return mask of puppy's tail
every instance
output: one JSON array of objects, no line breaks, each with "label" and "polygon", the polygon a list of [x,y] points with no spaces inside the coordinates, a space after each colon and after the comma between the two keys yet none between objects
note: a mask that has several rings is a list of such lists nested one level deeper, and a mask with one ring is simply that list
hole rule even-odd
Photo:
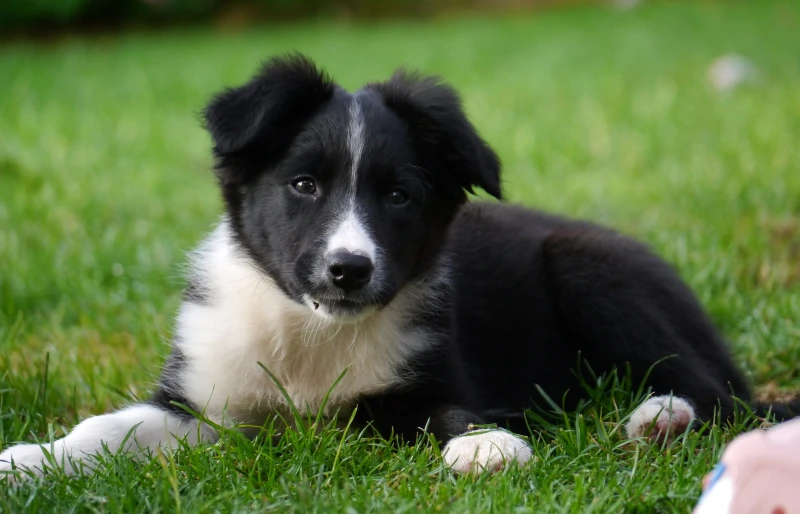
[{"label": "puppy's tail", "polygon": [[752,407],[754,414],[763,417],[769,418],[773,417],[779,422],[788,420],[796,417],[800,417],[800,398],[796,398],[788,401],[770,402],[753,402]]}]

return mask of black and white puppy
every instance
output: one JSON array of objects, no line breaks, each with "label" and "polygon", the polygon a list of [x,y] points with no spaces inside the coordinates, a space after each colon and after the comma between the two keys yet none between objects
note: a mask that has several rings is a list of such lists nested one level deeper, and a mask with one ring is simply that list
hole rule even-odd
[{"label": "black and white puppy", "polygon": [[[499,204],[464,202],[475,186],[500,199],[499,159],[466,118],[455,91],[434,78],[399,72],[386,82],[371,84],[352,94],[340,88],[303,56],[292,56],[270,60],[249,83],[216,95],[205,112],[226,212],[218,226],[193,254],[191,280],[178,316],[173,351],[164,368],[159,388],[150,401],[83,421],[67,436],[45,447],[69,474],[106,446],[112,451],[136,451],[173,446],[178,438],[193,444],[214,441],[219,435],[176,404],[186,405],[220,425],[259,425],[276,414],[288,415],[288,402],[261,364],[278,379],[297,408],[317,412],[336,380],[325,408],[327,415],[358,407],[357,419],[413,442],[423,427],[444,443],[445,464],[462,473],[531,459],[527,444],[507,430],[491,430],[463,437],[473,425],[492,423],[521,430],[524,410],[541,398],[536,387],[574,407],[582,392],[573,372],[580,354],[596,372],[629,365],[636,381],[647,379],[656,395],[638,409],[626,427],[629,436],[670,436],[685,429],[690,420],[734,413],[734,395],[749,401],[749,387],[732,362],[726,346],[692,294],[671,269],[642,245],[598,226]],[[16,467],[42,473],[44,452],[40,444],[20,444],[0,453],[0,471]]]}]

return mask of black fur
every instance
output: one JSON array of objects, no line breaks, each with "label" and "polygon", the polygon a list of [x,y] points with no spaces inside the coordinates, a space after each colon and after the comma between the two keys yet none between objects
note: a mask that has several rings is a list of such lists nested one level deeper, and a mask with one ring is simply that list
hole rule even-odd
[{"label": "black fur", "polygon": [[382,96],[384,103],[407,123],[412,144],[422,167],[432,170],[441,170],[441,174],[435,174],[441,183],[437,190],[463,197],[462,189],[473,193],[472,186],[478,186],[496,198],[501,199],[501,187],[499,177],[500,161],[496,154],[478,134],[463,112],[460,99],[455,91],[436,77],[426,77],[399,70],[388,82],[373,84],[367,87],[376,91]]},{"label": "black fur", "polygon": [[212,296],[212,292],[206,286],[194,279],[190,278],[189,282],[183,292],[183,301],[203,305],[207,305],[211,302]]},{"label": "black fur", "polygon": [[181,391],[180,372],[186,365],[185,357],[180,350],[177,345],[175,345],[162,370],[162,375],[159,383],[159,387],[149,401],[150,404],[158,407],[180,418],[187,419],[192,419],[193,415],[181,406],[187,407],[198,412],[199,405],[195,405],[186,398]]},{"label": "black fur", "polygon": [[[302,56],[269,60],[249,83],[241,87],[227,90],[217,95],[205,110],[207,128],[214,142],[214,154],[220,159],[219,176],[223,185],[244,183],[261,170],[280,159],[294,136],[323,103],[329,100],[335,91],[335,86],[328,77],[317,69],[311,61]],[[257,159],[249,159],[254,153],[258,155]]]},{"label": "black fur", "polygon": [[[431,284],[446,273],[450,283],[434,304],[417,306],[419,314],[405,330],[428,333],[436,342],[415,357],[401,373],[413,378],[383,393],[361,399],[360,420],[372,422],[384,433],[398,433],[411,440],[426,426],[442,441],[465,431],[470,424],[493,422],[520,426],[523,410],[537,402],[537,386],[569,408],[581,398],[582,390],[573,373],[580,354],[596,373],[631,367],[634,381],[641,382],[652,367],[647,384],[658,394],[673,393],[689,400],[703,420],[719,412],[725,419],[735,413],[735,397],[750,402],[750,387],[732,361],[727,346],[695,298],[673,270],[645,246],[604,228],[517,207],[485,203],[463,204],[475,186],[500,199],[500,161],[465,116],[456,92],[436,79],[400,72],[386,82],[370,84],[356,94],[366,133],[359,162],[348,149],[349,111],[356,100],[301,56],[272,59],[248,84],[217,95],[206,111],[207,126],[213,140],[219,179],[236,240],[246,253],[290,297],[303,304],[308,296],[337,297],[331,312],[352,316],[367,308],[385,308],[408,284]],[[380,251],[372,283],[363,291],[339,293],[318,274],[325,256],[325,239],[348,197],[350,170],[358,162],[355,203]],[[388,195],[399,187],[409,198],[401,207],[387,203]],[[298,193],[298,179],[314,180],[314,193]],[[795,413],[789,405],[775,408],[782,417]]]},{"label": "black fur", "polygon": [[[749,386],[733,363],[726,345],[694,297],[672,269],[641,244],[590,223],[569,220],[517,207],[475,203],[463,207],[451,226],[445,252],[449,254],[454,267],[453,335],[446,352],[439,350],[414,365],[417,381],[391,394],[368,399],[369,411],[363,420],[376,417],[379,428],[387,432],[391,429],[413,439],[416,427],[408,426],[408,420],[431,419],[430,430],[445,438],[464,431],[468,423],[494,423],[525,431],[523,410],[542,401],[538,388],[570,410],[585,394],[575,374],[579,354],[596,372],[622,371],[629,363],[636,386],[650,373],[647,383],[656,394],[674,394],[690,401],[701,420],[709,420],[716,414],[729,419],[736,409],[734,396],[747,403],[750,397]],[[796,406],[754,405],[762,415],[770,408],[779,419],[796,415]]]}]

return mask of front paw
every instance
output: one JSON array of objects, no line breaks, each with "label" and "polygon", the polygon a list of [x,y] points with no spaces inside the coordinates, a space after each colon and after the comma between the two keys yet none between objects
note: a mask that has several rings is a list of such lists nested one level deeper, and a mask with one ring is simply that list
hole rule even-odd
[{"label": "front paw", "polygon": [[493,472],[501,470],[507,465],[512,463],[523,464],[529,461],[533,456],[530,446],[521,438],[507,431],[500,429],[488,429],[471,431],[450,440],[443,450],[444,463],[457,473],[476,473],[486,470]]},{"label": "front paw", "polygon": [[46,467],[47,457],[42,446],[35,444],[20,444],[9,448],[0,454],[0,480],[5,478],[13,480],[32,476],[42,476]]},{"label": "front paw", "polygon": [[693,408],[687,401],[679,397],[669,396],[656,396],[648,399],[635,410],[626,426],[626,431],[629,438],[639,438],[643,437],[656,442],[672,442],[681,434],[685,432],[696,416]]}]

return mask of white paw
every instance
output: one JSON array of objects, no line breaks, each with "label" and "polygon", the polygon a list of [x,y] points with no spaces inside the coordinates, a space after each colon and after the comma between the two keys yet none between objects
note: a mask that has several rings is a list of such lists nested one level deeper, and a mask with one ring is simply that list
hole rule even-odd
[{"label": "white paw", "polygon": [[522,439],[505,430],[499,429],[489,429],[471,431],[450,440],[443,450],[444,463],[457,473],[476,473],[484,470],[497,471],[512,463],[524,464],[531,459],[533,455],[529,445]]},{"label": "white paw", "polygon": [[[23,470],[32,473],[37,476],[42,476],[46,467],[47,458],[43,450],[42,446],[35,444],[21,444],[12,447],[0,453],[0,481],[4,478],[15,479],[24,478],[28,476]],[[16,469],[16,473],[12,471]]]},{"label": "white paw", "polygon": [[658,441],[671,441],[677,436],[683,433],[695,417],[695,412],[691,405],[684,399],[672,396],[656,396],[645,401],[635,410],[626,426],[626,431],[629,438],[645,437]]}]

